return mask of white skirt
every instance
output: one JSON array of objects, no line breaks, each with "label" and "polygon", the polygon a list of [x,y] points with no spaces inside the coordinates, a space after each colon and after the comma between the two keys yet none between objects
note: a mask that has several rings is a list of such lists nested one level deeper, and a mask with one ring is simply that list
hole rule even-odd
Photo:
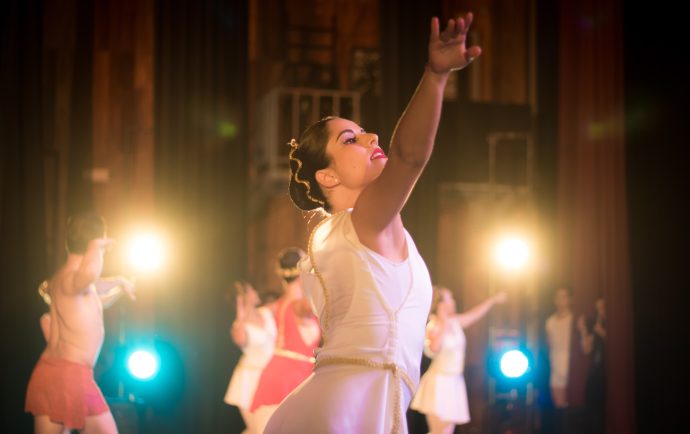
[{"label": "white skirt", "polygon": [[464,424],[469,422],[470,418],[466,387],[464,376],[460,373],[455,375],[438,373],[427,371],[421,378],[419,387],[411,403],[411,408],[423,414],[435,415],[442,420],[448,422],[452,422],[456,424]]},{"label": "white skirt", "polygon": [[234,371],[224,398],[225,403],[236,406],[242,409],[249,409],[252,403],[257,386],[263,370],[262,368],[251,366],[244,366],[240,360]]},{"label": "white skirt", "polygon": [[295,433],[324,434],[350,434],[355,433],[378,434],[390,434],[393,420],[393,407],[395,388],[402,387],[400,415],[401,419],[400,433],[407,433],[405,411],[412,395],[404,384],[400,385],[388,371],[350,365],[322,366],[284,399],[270,420],[264,434],[291,434]]}]

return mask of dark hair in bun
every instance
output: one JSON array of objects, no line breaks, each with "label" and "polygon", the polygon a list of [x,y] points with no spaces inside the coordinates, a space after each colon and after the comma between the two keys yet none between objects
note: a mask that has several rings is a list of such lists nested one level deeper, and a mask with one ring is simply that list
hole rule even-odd
[{"label": "dark hair in bun", "polygon": [[279,251],[278,258],[277,271],[280,277],[288,283],[289,283],[299,277],[300,273],[298,266],[299,261],[306,256],[305,252],[301,249],[296,247],[289,247]]},{"label": "dark hair in bun", "polygon": [[289,156],[290,173],[289,192],[292,202],[301,210],[308,211],[320,208],[330,211],[330,206],[315,177],[317,171],[328,167],[330,161],[326,153],[326,147],[329,135],[328,122],[336,117],[330,116],[318,121],[305,129],[298,142],[293,139],[290,143],[291,149]]}]

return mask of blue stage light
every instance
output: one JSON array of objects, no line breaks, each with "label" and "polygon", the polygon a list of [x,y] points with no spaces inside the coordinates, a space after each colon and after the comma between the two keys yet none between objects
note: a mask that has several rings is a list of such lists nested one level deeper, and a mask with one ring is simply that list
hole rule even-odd
[{"label": "blue stage light", "polygon": [[140,380],[148,380],[156,376],[159,370],[159,360],[156,354],[147,350],[137,350],[130,354],[127,360],[127,364],[128,370],[132,376]]},{"label": "blue stage light", "polygon": [[519,350],[510,350],[503,354],[500,359],[500,371],[505,377],[514,379],[519,378],[525,374],[529,367],[529,360],[526,354]]}]

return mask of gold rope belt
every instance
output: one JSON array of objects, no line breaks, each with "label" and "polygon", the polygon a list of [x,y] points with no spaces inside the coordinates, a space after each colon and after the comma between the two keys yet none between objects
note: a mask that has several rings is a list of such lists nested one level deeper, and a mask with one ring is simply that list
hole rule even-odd
[{"label": "gold rope belt", "polygon": [[382,362],[378,362],[364,358],[336,357],[329,357],[316,360],[315,370],[322,366],[333,365],[353,365],[377,369],[383,369],[391,372],[396,382],[394,398],[394,416],[393,425],[391,431],[392,434],[398,434],[402,422],[401,401],[402,389],[401,380],[405,383],[413,394],[415,390],[415,386],[412,380],[406,372],[396,364],[391,362],[386,363]]},{"label": "gold rope belt", "polygon": [[307,356],[303,354],[293,351],[285,349],[275,349],[274,354],[280,356],[291,359],[296,360],[302,361],[304,362],[315,363],[315,358]]}]

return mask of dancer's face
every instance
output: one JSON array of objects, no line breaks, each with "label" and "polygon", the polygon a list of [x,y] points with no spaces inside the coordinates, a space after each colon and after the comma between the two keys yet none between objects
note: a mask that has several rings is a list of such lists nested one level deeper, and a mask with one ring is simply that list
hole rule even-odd
[{"label": "dancer's face", "polygon": [[443,314],[448,315],[452,315],[456,313],[456,305],[452,293],[447,289],[443,289],[441,295],[441,299],[437,308],[437,310],[441,310]]},{"label": "dancer's face", "polygon": [[379,146],[378,136],[372,133],[368,133],[360,126],[354,122],[346,119],[336,118],[328,122],[329,136],[326,152],[330,160],[330,165],[325,171],[329,177],[318,181],[328,188],[340,185],[355,190],[363,188],[379,176],[388,159]]},{"label": "dancer's face", "polygon": [[554,299],[554,304],[557,309],[569,309],[571,305],[571,298],[569,293],[567,289],[561,288],[557,290]]}]

